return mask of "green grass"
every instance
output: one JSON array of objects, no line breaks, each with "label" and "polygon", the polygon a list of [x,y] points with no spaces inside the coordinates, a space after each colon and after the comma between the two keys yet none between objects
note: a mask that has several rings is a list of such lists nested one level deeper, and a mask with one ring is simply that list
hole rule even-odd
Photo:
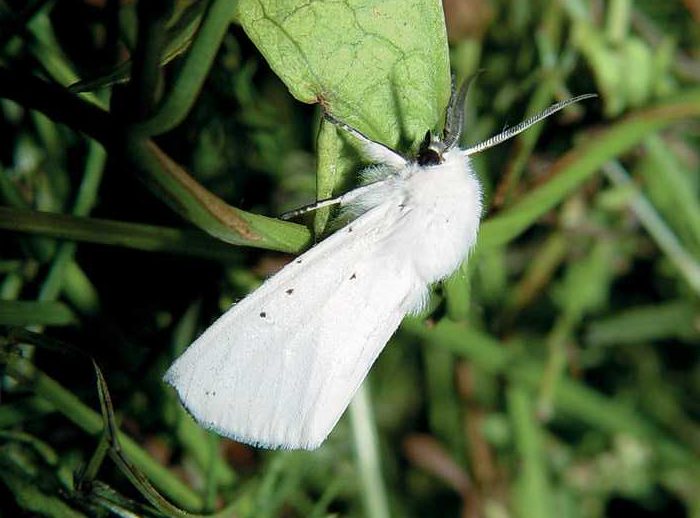
[{"label": "green grass", "polygon": [[[84,3],[35,1],[0,8],[0,361],[3,367],[0,413],[0,497],[3,512],[63,516],[230,514],[238,516],[554,516],[581,517],[646,513],[651,516],[696,516],[700,511],[699,460],[700,223],[698,22],[689,2],[474,1],[464,10],[435,1],[321,1],[223,0]],[[428,128],[440,131],[452,74],[460,81],[482,69],[468,100],[464,145],[478,142],[562,99],[591,91],[600,97],[575,106],[472,160],[485,188],[486,209],[476,249],[456,274],[434,289],[428,311],[407,320],[381,356],[353,404],[324,445],[316,452],[267,452],[222,439],[196,426],[161,379],[165,369],[212,320],[292,256],[311,245],[333,215],[324,209],[301,224],[278,220],[277,214],[351,188],[363,164],[354,145],[320,117],[320,106],[377,140],[410,155]]]}]

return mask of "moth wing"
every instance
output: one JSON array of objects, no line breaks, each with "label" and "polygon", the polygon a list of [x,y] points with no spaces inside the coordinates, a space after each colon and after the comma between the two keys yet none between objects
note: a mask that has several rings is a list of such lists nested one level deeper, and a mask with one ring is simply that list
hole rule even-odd
[{"label": "moth wing", "polygon": [[184,405],[201,425],[227,437],[260,446],[312,449],[320,445],[337,421],[378,355],[411,305],[408,299],[415,288],[413,278],[399,258],[384,253],[384,237],[391,233],[397,221],[387,217],[388,206],[384,205],[372,209],[289,264],[254,292],[230,309],[195,341],[166,373],[165,380],[176,389]]}]

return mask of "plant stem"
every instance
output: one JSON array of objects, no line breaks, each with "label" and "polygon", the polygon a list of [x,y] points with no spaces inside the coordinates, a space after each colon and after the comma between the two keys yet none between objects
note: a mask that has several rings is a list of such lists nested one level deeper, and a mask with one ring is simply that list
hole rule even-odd
[{"label": "plant stem", "polygon": [[206,78],[214,58],[233,16],[237,0],[211,0],[202,22],[191,47],[174,83],[152,118],[134,128],[139,134],[152,136],[164,133],[174,128],[184,119],[191,109]]},{"label": "plant stem", "polygon": [[620,163],[615,160],[606,164],[603,169],[609,180],[617,186],[623,186],[633,191],[630,206],[644,227],[685,279],[696,294],[700,294],[700,263],[685,249],[676,236],[657,212],[655,208],[648,200],[636,187]]},{"label": "plant stem", "polygon": [[516,383],[511,385],[507,392],[508,409],[511,418],[516,445],[520,462],[517,491],[519,516],[534,516],[542,518],[546,518],[552,515],[552,497],[547,478],[547,471],[545,463],[545,453],[542,446],[542,432],[540,426],[536,420],[531,396],[525,387]]},{"label": "plant stem", "polygon": [[240,255],[236,249],[201,232],[195,231],[101,219],[71,216],[62,214],[17,210],[0,207],[0,229],[36,234],[55,238],[96,243],[148,251],[157,251],[182,254],[224,261],[236,260]]},{"label": "plant stem", "polygon": [[[30,362],[18,357],[12,357],[6,365],[8,374],[14,378],[30,386],[34,393],[52,403],[58,411],[83,430],[96,438],[100,435],[103,429],[103,420],[100,414],[94,411],[85,405],[73,394],[53,379],[34,367]],[[131,461],[142,470],[155,485],[181,506],[191,510],[199,510],[203,503],[200,497],[163,466],[156,461],[134,441],[123,433],[119,431],[119,441],[124,451]]]},{"label": "plant stem", "polygon": [[364,499],[366,515],[371,518],[386,518],[390,517],[386,488],[382,477],[377,434],[367,383],[361,385],[350,405],[350,413],[361,488],[361,493]]}]

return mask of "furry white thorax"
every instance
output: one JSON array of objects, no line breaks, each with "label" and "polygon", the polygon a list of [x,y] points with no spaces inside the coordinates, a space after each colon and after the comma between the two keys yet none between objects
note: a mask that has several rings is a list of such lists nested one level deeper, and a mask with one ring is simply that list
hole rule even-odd
[{"label": "furry white thorax", "polygon": [[[383,207],[393,228],[385,236],[381,247],[383,255],[397,255],[407,267],[412,267],[414,275],[424,289],[451,274],[467,256],[476,239],[482,208],[482,196],[480,184],[466,157],[456,148],[444,154],[442,163],[430,166],[421,166],[414,162],[406,162],[401,169],[390,171],[384,167],[372,168],[362,175],[366,181],[375,182],[358,189],[362,193],[348,201],[348,212],[357,215],[379,206]],[[422,307],[414,307],[411,311],[419,311]]]}]

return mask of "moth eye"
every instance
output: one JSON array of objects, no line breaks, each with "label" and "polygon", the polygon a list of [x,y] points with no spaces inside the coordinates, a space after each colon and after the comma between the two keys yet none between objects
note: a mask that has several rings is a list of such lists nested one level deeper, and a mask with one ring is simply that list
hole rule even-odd
[{"label": "moth eye", "polygon": [[420,151],[418,155],[417,160],[418,165],[423,166],[427,166],[438,165],[442,162],[442,158],[441,154],[437,151],[433,149],[428,148]]}]

